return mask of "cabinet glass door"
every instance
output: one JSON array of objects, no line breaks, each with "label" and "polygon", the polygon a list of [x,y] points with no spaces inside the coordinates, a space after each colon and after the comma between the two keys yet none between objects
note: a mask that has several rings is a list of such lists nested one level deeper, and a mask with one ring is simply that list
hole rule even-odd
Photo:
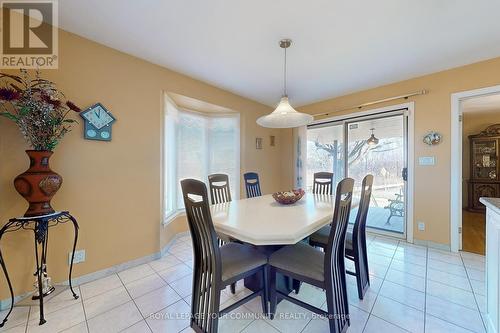
[{"label": "cabinet glass door", "polygon": [[497,180],[497,167],[496,163],[497,157],[497,140],[482,140],[480,141],[474,141],[472,145],[473,176],[475,179],[492,180]]}]

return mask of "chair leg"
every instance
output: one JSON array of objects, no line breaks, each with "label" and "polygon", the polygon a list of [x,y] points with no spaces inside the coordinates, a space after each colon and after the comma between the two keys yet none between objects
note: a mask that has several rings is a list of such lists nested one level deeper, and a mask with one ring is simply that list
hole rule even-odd
[{"label": "chair leg", "polygon": [[357,253],[354,257],[355,269],[357,285],[359,299],[362,300],[369,285],[369,272],[367,271],[366,258],[363,253]]},{"label": "chair leg", "polygon": [[339,265],[338,269],[336,269],[337,274],[334,273],[332,280],[328,281],[325,285],[326,289],[327,309],[330,332],[335,333],[343,333],[347,331],[350,324],[349,315],[349,307],[347,299],[345,272],[345,268],[343,265]]},{"label": "chair leg", "polygon": [[297,280],[293,279],[295,280],[292,280],[293,288],[295,292],[295,294],[299,294],[301,286],[301,281]]},{"label": "chair leg", "polygon": [[340,320],[338,316],[340,314],[339,309],[340,304],[341,300],[341,297],[336,298],[335,292],[339,291],[333,291],[333,286],[326,286],[327,309],[328,314],[327,317],[329,325],[329,333],[342,333],[342,326]]},{"label": "chair leg", "polygon": [[335,313],[333,302],[334,302],[332,298],[328,296],[328,292],[327,295],[327,305],[328,319],[327,317],[329,324],[329,332],[334,333],[339,333],[337,328],[336,325],[334,311]]},{"label": "chair leg", "polygon": [[207,326],[206,328],[208,332],[218,333],[218,322],[220,314],[220,298],[221,290],[218,290],[215,294],[215,296],[212,305],[212,309],[213,310],[208,313],[215,314],[208,319]]},{"label": "chair leg", "polygon": [[270,319],[274,319],[274,318],[276,311],[277,302],[276,281],[276,272],[275,268],[271,267],[270,268],[270,287],[269,285],[270,293]]},{"label": "chair leg", "polygon": [[230,289],[232,294],[236,294],[236,282],[235,282],[230,285]]},{"label": "chair leg", "polygon": [[269,312],[268,309],[268,281],[267,266],[264,266],[262,270],[262,277],[263,281],[262,288],[263,288],[261,296],[262,304],[262,308],[264,316],[267,316]]}]

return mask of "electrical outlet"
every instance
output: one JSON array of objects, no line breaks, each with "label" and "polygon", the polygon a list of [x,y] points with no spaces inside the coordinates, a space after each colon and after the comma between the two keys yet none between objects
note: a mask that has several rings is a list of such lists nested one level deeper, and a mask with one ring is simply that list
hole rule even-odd
[{"label": "electrical outlet", "polygon": [[[74,255],[74,259],[73,263],[75,264],[79,263],[84,262],[86,257],[85,250],[81,249],[83,250],[76,250]],[[69,253],[69,255],[68,264],[71,264],[72,253]]]},{"label": "electrical outlet", "polygon": [[421,231],[425,231],[425,223],[423,222],[418,222],[418,230]]}]

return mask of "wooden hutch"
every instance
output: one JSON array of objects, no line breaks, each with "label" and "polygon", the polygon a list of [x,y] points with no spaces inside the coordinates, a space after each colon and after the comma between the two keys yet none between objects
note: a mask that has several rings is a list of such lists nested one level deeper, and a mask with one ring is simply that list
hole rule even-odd
[{"label": "wooden hutch", "polygon": [[482,197],[500,197],[500,180],[499,157],[500,135],[500,124],[495,124],[488,127],[479,134],[469,136],[470,144],[470,178],[468,182],[468,210],[478,212],[485,212],[485,206],[478,201]]}]

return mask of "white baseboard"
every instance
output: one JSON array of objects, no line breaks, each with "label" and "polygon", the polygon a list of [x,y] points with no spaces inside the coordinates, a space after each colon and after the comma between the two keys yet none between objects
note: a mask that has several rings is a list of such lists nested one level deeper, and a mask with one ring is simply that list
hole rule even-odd
[{"label": "white baseboard", "polygon": [[432,248],[445,251],[451,251],[450,245],[449,244],[445,244],[429,241],[414,239],[414,244],[417,245],[425,246],[429,248]]},{"label": "white baseboard", "polygon": [[163,247],[160,252],[162,258],[166,253],[167,253],[171,246],[175,243],[176,239],[190,234],[189,231],[185,231],[187,232],[182,232],[178,233],[170,240],[168,244]]},{"label": "white baseboard", "polygon": [[[77,286],[102,278],[125,270],[137,266],[150,262],[165,256],[170,248],[178,238],[190,233],[188,232],[183,232],[175,235],[172,240],[159,251],[153,254],[139,258],[104,269],[77,277],[73,278],[72,285]],[[0,311],[6,310],[10,307],[11,301],[10,297],[0,301]],[[14,304],[32,294],[32,292],[28,292],[14,297]],[[69,285],[69,281],[67,280],[56,284],[63,285]]]}]

